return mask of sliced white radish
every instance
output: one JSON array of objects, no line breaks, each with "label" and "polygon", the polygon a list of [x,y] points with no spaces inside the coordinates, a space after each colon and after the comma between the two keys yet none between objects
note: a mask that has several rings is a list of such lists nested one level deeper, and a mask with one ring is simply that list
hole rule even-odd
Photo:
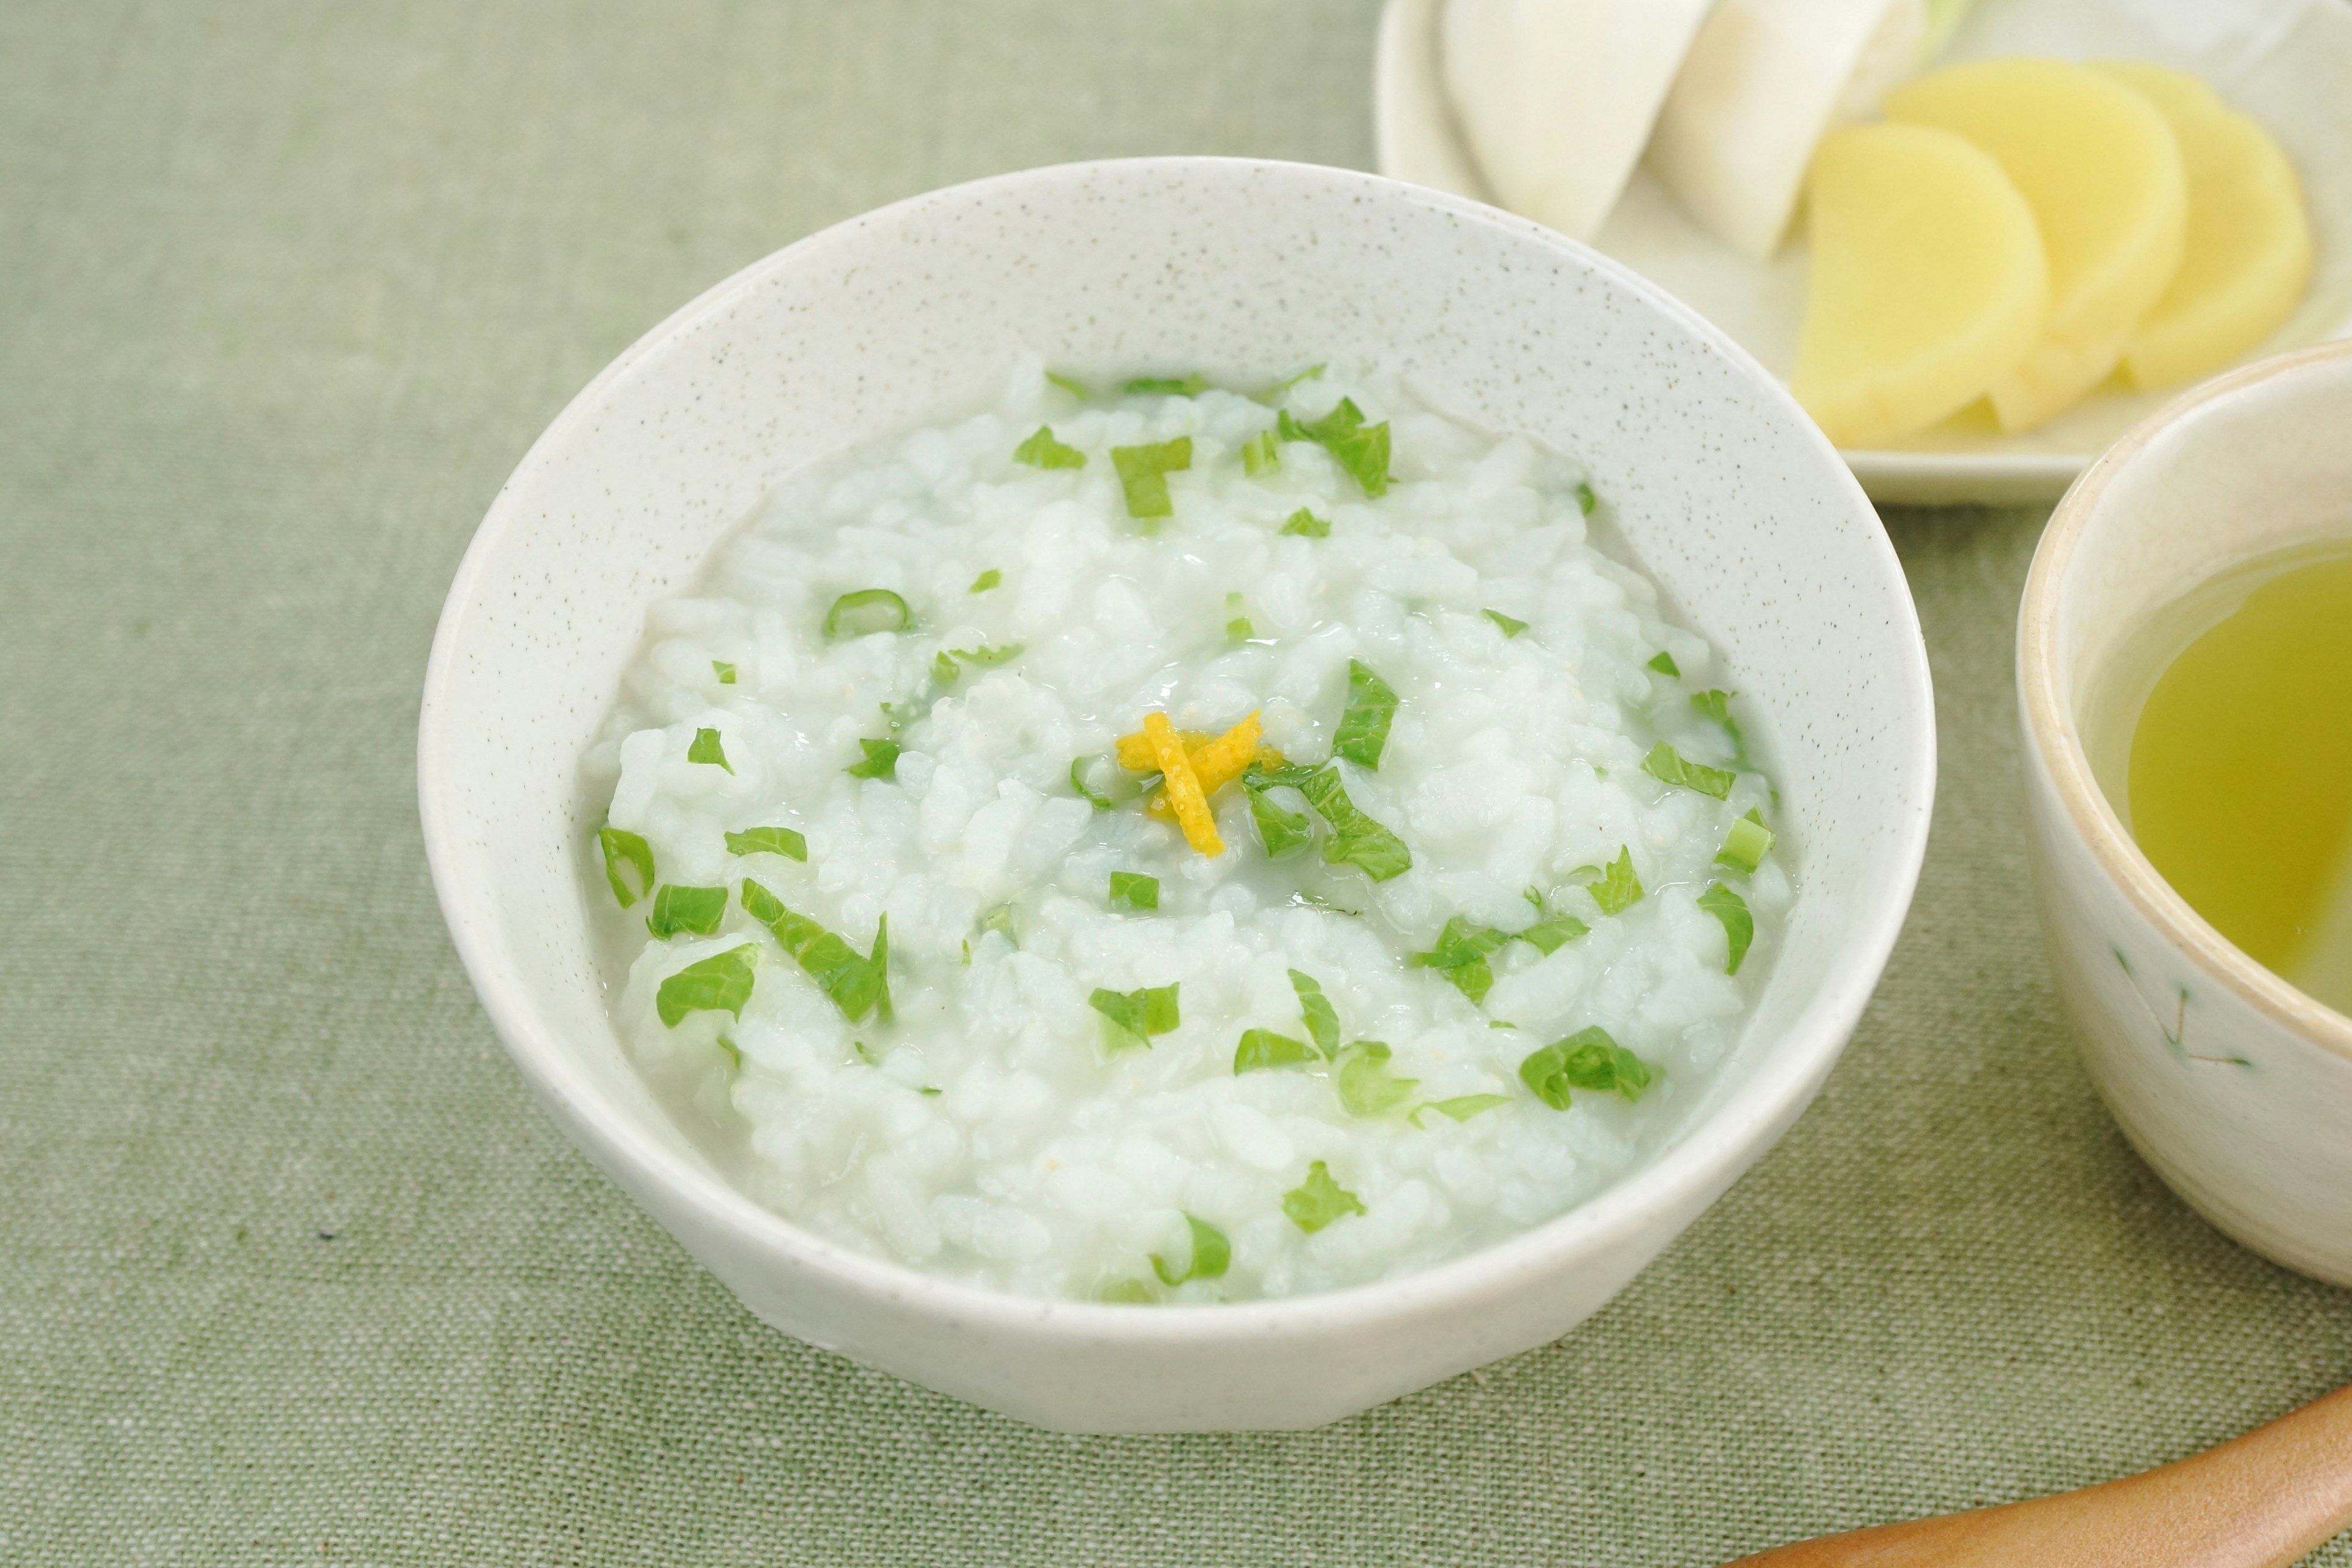
[{"label": "sliced white radish", "polygon": [[1828,130],[1874,112],[1883,95],[1913,74],[1931,26],[1928,0],[1719,0],[1695,37],[1657,121],[1648,156],[1651,169],[1695,217],[1728,244],[1757,259],[1769,258],[1788,227],[1816,143]]},{"label": "sliced white radish", "polygon": [[1606,219],[1650,136],[1651,127],[1710,0],[1447,0],[1440,45],[1451,104],[1486,180],[1505,206],[1579,238],[1590,238]]}]

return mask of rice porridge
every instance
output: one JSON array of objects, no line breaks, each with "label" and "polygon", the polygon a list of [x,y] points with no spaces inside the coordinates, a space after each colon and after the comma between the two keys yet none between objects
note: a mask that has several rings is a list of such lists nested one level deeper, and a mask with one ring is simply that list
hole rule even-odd
[{"label": "rice porridge", "polygon": [[1734,1040],[1793,896],[1769,788],[1705,641],[1664,621],[1653,585],[1590,540],[1598,499],[1570,460],[1434,415],[1387,377],[1325,367],[1241,392],[1176,377],[1086,386],[1027,364],[992,412],[906,437],[790,480],[715,555],[695,595],[659,603],[588,777],[610,816],[588,847],[621,1034],[665,1103],[746,1192],[816,1235],[925,1270],[1029,1296],[1176,1304],[1299,1295],[1424,1268],[1560,1215],[1641,1164],[1680,1128]]}]

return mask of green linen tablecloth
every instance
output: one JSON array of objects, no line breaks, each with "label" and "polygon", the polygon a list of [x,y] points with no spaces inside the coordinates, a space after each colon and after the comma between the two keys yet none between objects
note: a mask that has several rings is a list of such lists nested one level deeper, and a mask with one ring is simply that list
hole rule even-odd
[{"label": "green linen tablecloth", "polygon": [[612,354],[704,286],[812,229],[911,192],[996,171],[1083,157],[1185,151],[1369,164],[1370,0],[486,3],[482,0],[11,0],[0,8],[0,1563],[1704,1564],[1801,1535],[2074,1487],[2182,1456],[2352,1378],[2352,1300],[2240,1251],[2183,1208],[2121,1142],[2074,1058],[2029,912],[2010,696],[2011,616],[2040,511],[1902,512],[1887,519],[1920,602],[1938,686],[1944,773],[1932,849],[1906,937],[1848,1056],[1792,1136],[1612,1308],[1564,1342],[1312,1434],[1097,1440],[1031,1431],[791,1342],[761,1326],[562,1141],[502,1057],[446,940],[421,855],[411,770],[419,681],[441,596],[481,510],[533,436]]}]

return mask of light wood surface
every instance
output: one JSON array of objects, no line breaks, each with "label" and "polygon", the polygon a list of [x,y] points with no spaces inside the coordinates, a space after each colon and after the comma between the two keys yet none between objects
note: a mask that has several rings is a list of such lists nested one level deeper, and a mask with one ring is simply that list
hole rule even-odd
[{"label": "light wood surface", "polygon": [[2347,1388],[2220,1447],[2162,1468],[2083,1490],[1982,1510],[1876,1528],[1797,1543],[1740,1560],[1728,1568],[2284,1568],[2352,1524],[2352,1388]]}]

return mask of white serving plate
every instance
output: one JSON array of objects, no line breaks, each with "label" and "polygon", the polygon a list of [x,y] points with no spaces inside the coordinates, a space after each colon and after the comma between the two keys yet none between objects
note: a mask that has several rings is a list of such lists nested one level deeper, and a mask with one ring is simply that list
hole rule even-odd
[{"label": "white serving plate", "polygon": [[[2304,180],[2318,254],[2310,292],[2291,320],[2247,360],[2352,333],[2352,5],[2341,0],[1977,0],[1941,60],[2028,53],[2072,58],[2117,58],[2148,59],[2202,76],[2233,106],[2255,115],[2282,142]],[[2183,388],[2150,394],[2103,392],[2035,431],[2010,437],[1964,416],[1891,449],[1842,453],[1874,501],[1935,504],[2022,502],[2053,500],[2105,448]],[[1688,302],[1784,379],[1792,363],[1804,296],[1805,258],[1802,230],[1769,265],[1752,262],[1703,231],[1645,171],[1638,171],[1594,247]],[[1445,103],[1436,49],[1439,0],[1388,0],[1375,68],[1375,131],[1381,173],[1477,200],[1492,200]]]}]

